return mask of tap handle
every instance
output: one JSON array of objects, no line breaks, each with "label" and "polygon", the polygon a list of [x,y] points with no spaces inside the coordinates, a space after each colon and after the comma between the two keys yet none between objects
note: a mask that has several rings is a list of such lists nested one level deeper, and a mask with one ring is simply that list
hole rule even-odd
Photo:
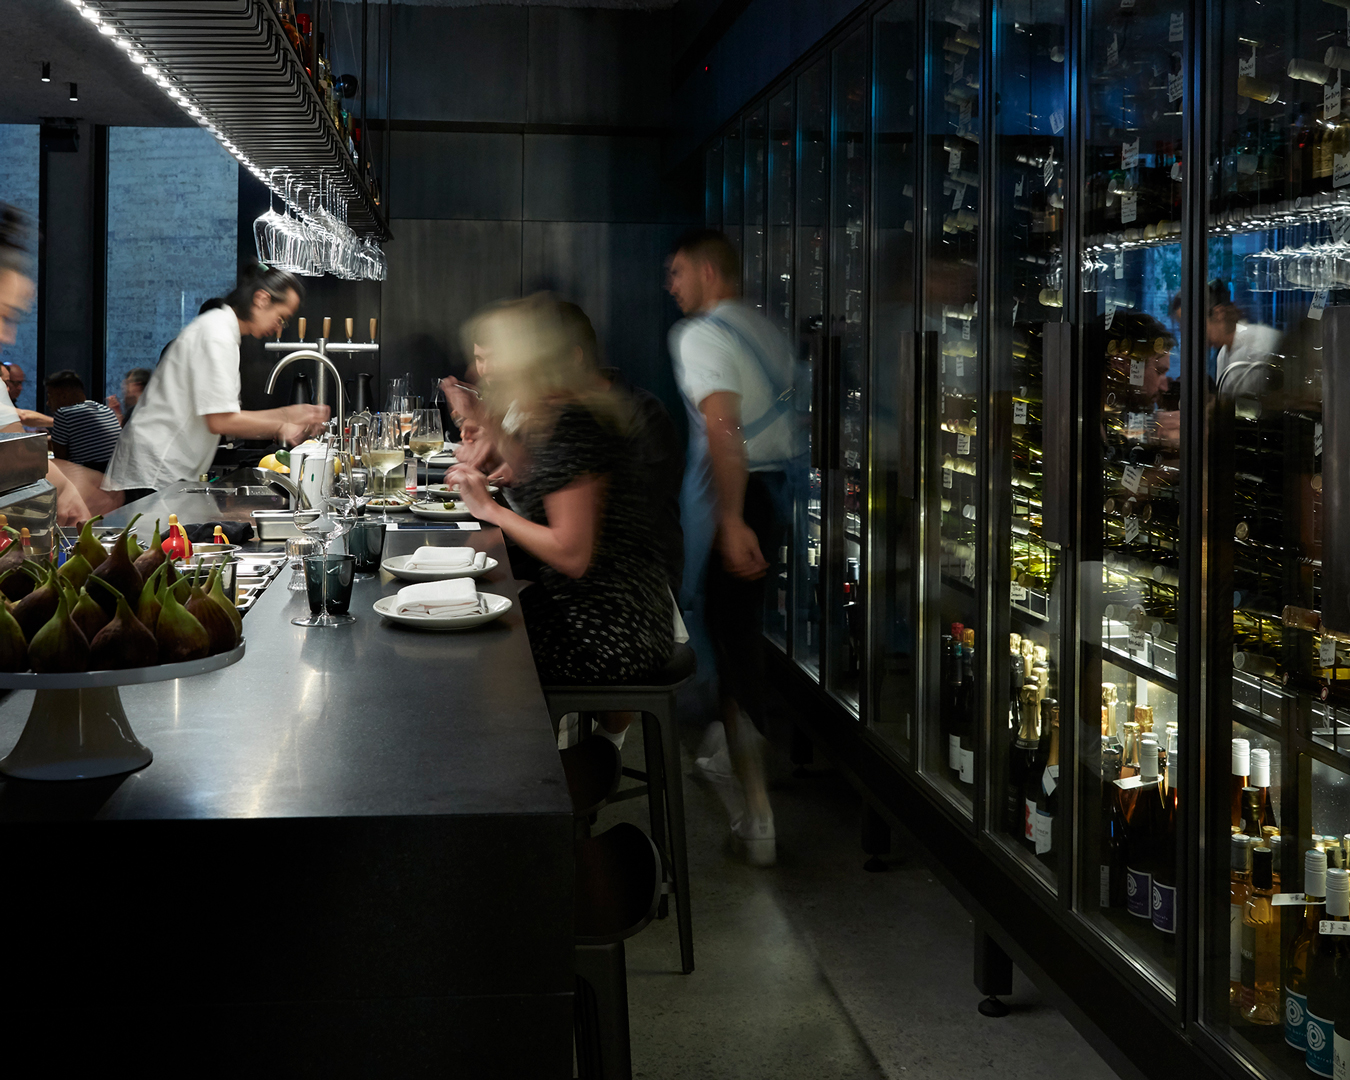
[{"label": "tap handle", "polygon": [[324,317],[323,322],[323,338],[327,341],[331,335],[331,325],[332,321],[331,317]]},{"label": "tap handle", "polygon": [[345,327],[348,343],[352,340],[354,329],[354,319],[348,316],[345,320]]},{"label": "tap handle", "polygon": [[375,341],[376,335],[377,319],[373,317],[369,319],[370,339],[372,343]]},{"label": "tap handle", "polygon": [[306,317],[300,317],[298,320],[298,327],[299,341],[303,342],[306,334],[307,321]]}]

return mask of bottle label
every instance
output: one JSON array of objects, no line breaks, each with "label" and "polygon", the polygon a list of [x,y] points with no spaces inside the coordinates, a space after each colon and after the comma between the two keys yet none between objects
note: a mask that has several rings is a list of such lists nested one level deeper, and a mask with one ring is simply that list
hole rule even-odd
[{"label": "bottle label", "polygon": [[1341,936],[1350,936],[1350,921],[1342,920],[1320,920],[1319,925],[1319,932],[1324,935]]},{"label": "bottle label", "polygon": [[1145,919],[1151,919],[1151,874],[1127,867],[1127,909],[1131,915]]},{"label": "bottle label", "polygon": [[1335,1032],[1333,1038],[1333,1077],[1337,1080],[1350,1080],[1350,1033],[1342,1032],[1338,1028]]},{"label": "bottle label", "polygon": [[1321,906],[1325,903],[1325,899],[1310,897],[1303,893],[1274,893],[1270,899],[1272,906],[1311,905]]},{"label": "bottle label", "polygon": [[960,755],[961,751],[959,735],[949,735],[948,744],[948,764],[951,769],[956,770],[960,770]]},{"label": "bottle label", "polygon": [[1163,885],[1154,880],[1152,884],[1152,922],[1155,929],[1168,934],[1175,934],[1176,887]]},{"label": "bottle label", "polygon": [[1306,1053],[1307,1048],[1306,1035],[1306,1012],[1307,1000],[1306,995],[1295,993],[1286,985],[1285,992],[1284,1032],[1286,1042],[1296,1050]]},{"label": "bottle label", "polygon": [[1036,804],[1032,799],[1025,799],[1024,828],[1024,836],[1027,841],[1034,842],[1034,821],[1037,813]]},{"label": "bottle label", "polygon": [[975,782],[973,758],[973,751],[961,749],[959,753],[959,779],[961,783],[971,784]]},{"label": "bottle label", "polygon": [[1231,904],[1230,909],[1230,983],[1239,983],[1241,979],[1241,937],[1243,904]]},{"label": "bottle label", "polygon": [[1109,865],[1103,864],[1100,868],[1100,907],[1108,909],[1111,905],[1110,897],[1111,891],[1111,869]]},{"label": "bottle label", "polygon": [[1036,855],[1048,854],[1052,848],[1052,831],[1053,817],[1048,813],[1042,810],[1038,810],[1035,815],[1034,828],[1034,840]]},{"label": "bottle label", "polygon": [[1256,997],[1255,981],[1256,977],[1256,928],[1244,920],[1241,929],[1241,955],[1240,959],[1241,977],[1241,1000],[1243,1007],[1249,1009],[1255,1005]]},{"label": "bottle label", "polygon": [[1334,1064],[1334,1023],[1329,1019],[1319,1017],[1310,1010],[1306,1010],[1305,1035],[1307,1047],[1305,1060],[1308,1070],[1316,1075],[1324,1077],[1332,1077]]}]

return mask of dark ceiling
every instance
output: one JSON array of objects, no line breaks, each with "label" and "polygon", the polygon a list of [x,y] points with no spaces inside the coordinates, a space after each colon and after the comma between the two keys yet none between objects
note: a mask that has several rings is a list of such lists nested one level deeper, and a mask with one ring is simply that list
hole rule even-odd
[{"label": "dark ceiling", "polygon": [[[3,0],[4,28],[0,35],[0,123],[38,123],[43,117],[76,117],[95,124],[133,126],[191,126],[191,120],[133,65],[124,54],[64,0]],[[41,64],[51,62],[51,83],[40,82]],[[68,83],[77,82],[79,101],[69,102]]]}]

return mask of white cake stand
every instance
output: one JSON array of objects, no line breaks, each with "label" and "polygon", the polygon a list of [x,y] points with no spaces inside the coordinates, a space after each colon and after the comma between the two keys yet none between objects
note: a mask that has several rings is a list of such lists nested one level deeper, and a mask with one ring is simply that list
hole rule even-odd
[{"label": "white cake stand", "polygon": [[0,673],[0,689],[35,689],[35,698],[24,729],[12,751],[0,761],[0,775],[33,780],[68,780],[104,777],[138,770],[153,761],[152,752],[138,741],[122,706],[118,687],[172,680],[199,675],[231,666],[245,655],[244,641],[232,650],[199,660],[137,668],[66,674]]}]

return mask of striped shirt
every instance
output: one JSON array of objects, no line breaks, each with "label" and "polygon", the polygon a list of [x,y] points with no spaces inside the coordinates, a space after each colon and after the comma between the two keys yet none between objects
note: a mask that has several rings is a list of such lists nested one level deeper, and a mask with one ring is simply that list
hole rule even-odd
[{"label": "striped shirt", "polygon": [[61,408],[55,413],[51,436],[52,442],[66,447],[68,461],[104,472],[113,453],[122,430],[116,415],[108,406],[90,399],[77,404]]}]

